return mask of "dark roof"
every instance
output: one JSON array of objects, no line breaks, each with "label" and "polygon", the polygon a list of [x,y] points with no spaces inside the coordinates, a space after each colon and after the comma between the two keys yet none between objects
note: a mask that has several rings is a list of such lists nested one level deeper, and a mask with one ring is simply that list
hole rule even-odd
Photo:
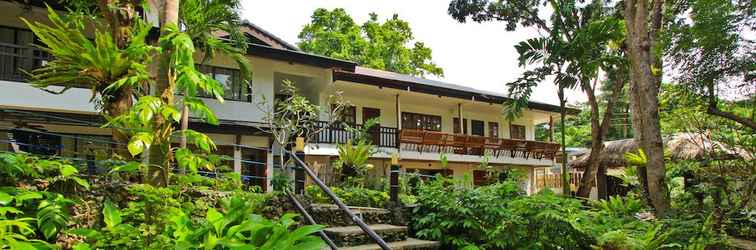
[{"label": "dark roof", "polygon": [[[300,49],[275,35],[249,21],[250,20],[242,20],[242,25],[246,26],[253,30],[255,30],[266,36],[270,39],[281,45],[283,47],[289,50],[300,51]],[[266,45],[273,47],[270,43]]]},{"label": "dark roof", "polygon": [[269,46],[252,43],[248,44],[247,54],[266,58],[298,63],[308,65],[326,68],[338,69],[348,71],[354,71],[357,63],[349,61],[313,54],[300,51],[291,50],[274,48]]},{"label": "dark roof", "polygon": [[[354,71],[334,70],[334,80],[340,80],[366,84],[397,89],[407,90],[429,94],[445,96],[491,103],[503,103],[512,99],[497,93],[439,81],[421,78],[392,72],[361,67],[356,67]],[[532,101],[528,103],[528,108],[554,112],[560,112],[560,106]],[[580,110],[573,108],[567,108],[567,113],[573,115],[578,114]]]}]

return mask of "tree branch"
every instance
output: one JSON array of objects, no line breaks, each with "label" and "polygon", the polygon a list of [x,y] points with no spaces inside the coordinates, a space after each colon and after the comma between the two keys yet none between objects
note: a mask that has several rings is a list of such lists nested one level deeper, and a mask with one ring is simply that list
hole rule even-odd
[{"label": "tree branch", "polygon": [[734,121],[753,130],[756,130],[756,122],[747,118],[736,115],[733,113],[720,110],[715,106],[709,105],[707,109],[707,113],[711,115],[717,116],[723,118]]}]

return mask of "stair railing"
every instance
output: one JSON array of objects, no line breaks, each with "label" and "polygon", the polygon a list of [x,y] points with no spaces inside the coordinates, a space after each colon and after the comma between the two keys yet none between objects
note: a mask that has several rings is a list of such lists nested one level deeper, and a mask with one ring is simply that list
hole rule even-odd
[{"label": "stair railing", "polygon": [[316,174],[312,171],[302,159],[295,154],[288,150],[284,150],[306,173],[328,196],[332,199],[339,209],[343,212],[354,222],[377,244],[384,250],[389,250],[391,249],[386,242],[359,217],[352,212],[332,191],[323,181],[318,178]]},{"label": "stair railing", "polygon": [[[285,192],[295,206],[302,214],[309,224],[313,225],[317,224],[310,214],[309,214],[296,197],[293,193],[287,191]],[[327,235],[323,230],[321,230],[317,232],[319,235],[326,243],[332,250],[338,250],[338,248],[335,244]]]}]

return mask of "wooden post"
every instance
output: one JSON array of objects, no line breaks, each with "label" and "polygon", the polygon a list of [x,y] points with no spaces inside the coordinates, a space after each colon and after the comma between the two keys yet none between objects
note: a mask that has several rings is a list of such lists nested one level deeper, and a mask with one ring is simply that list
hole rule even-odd
[{"label": "wooden post", "polygon": [[400,166],[398,160],[398,155],[394,154],[391,159],[390,178],[390,201],[394,204],[399,204],[399,191],[400,187],[399,184],[399,180]]},{"label": "wooden post", "polygon": [[[298,166],[294,169],[295,175],[295,194],[304,194],[305,182],[305,174],[304,170],[302,166]],[[304,137],[297,137],[296,139],[295,154],[298,158],[303,160],[305,159],[304,146]]]},{"label": "wooden post", "polygon": [[550,115],[549,118],[549,142],[553,142],[553,116]]},{"label": "wooden post", "polygon": [[396,109],[396,129],[397,127],[395,134],[395,146],[399,151],[400,149],[400,135],[402,127],[401,124],[401,114],[400,99],[400,95],[396,93],[395,111]]},{"label": "wooden post", "polygon": [[458,103],[458,112],[459,128],[460,134],[465,134],[464,127],[464,122],[462,114],[462,108],[461,103]]}]

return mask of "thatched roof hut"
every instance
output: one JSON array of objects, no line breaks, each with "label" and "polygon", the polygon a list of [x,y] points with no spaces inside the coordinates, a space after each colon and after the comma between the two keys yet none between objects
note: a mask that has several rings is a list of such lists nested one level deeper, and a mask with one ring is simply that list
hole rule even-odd
[{"label": "thatched roof hut", "polygon": [[[664,139],[665,148],[668,152],[671,159],[678,160],[683,160],[700,159],[712,152],[717,152],[721,158],[728,159],[741,158],[751,160],[754,158],[754,153],[740,148],[735,148],[720,142],[712,140],[708,134],[686,133],[679,133],[668,137]],[[627,152],[638,152],[638,146],[633,139],[621,139],[623,140],[608,141],[604,143],[605,147],[599,159],[602,165],[611,168],[624,167],[626,163],[623,155]],[[589,163],[590,149],[569,163],[574,168],[585,168]]]}]

